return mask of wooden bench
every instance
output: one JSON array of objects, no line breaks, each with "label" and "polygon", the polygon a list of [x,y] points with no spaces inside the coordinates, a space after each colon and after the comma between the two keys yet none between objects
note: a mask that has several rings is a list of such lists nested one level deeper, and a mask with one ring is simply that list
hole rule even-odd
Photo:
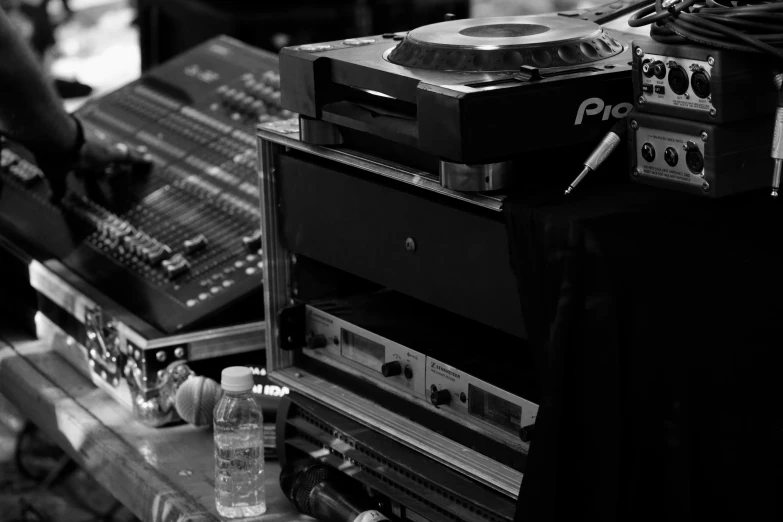
[{"label": "wooden bench", "polygon": [[[154,429],[135,421],[131,413],[123,408],[56,354],[46,342],[4,334],[13,346],[0,342],[0,392],[132,512],[146,522],[167,522],[171,521],[216,522],[221,520],[216,511],[214,497],[213,439],[211,430],[184,425]],[[278,482],[280,467],[276,461],[267,462],[265,476],[268,513],[258,519],[266,522],[315,520],[298,513],[282,493]]]}]

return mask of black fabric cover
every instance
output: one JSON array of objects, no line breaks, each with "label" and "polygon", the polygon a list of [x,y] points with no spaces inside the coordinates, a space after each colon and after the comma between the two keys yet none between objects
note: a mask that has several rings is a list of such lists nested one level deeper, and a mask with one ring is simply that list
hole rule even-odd
[{"label": "black fabric cover", "polygon": [[768,192],[716,201],[624,182],[604,185],[585,184],[565,198],[560,189],[509,198],[505,206],[513,264],[540,379],[542,399],[517,508],[515,522],[577,520],[626,521],[661,520],[779,520],[783,411],[780,406],[783,310],[780,278],[783,201],[772,201]]}]

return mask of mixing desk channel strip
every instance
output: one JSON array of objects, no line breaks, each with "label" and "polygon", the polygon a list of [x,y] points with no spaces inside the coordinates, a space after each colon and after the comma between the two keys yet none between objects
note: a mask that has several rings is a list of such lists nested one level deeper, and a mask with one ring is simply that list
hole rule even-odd
[{"label": "mixing desk channel strip", "polygon": [[[48,203],[46,182],[24,153],[7,152],[0,172],[1,200],[14,198],[21,203],[0,205],[0,222],[13,228],[23,224],[17,234],[59,259],[75,273],[165,332],[184,331],[252,292],[260,292],[262,277],[259,194],[257,185],[254,130],[256,123],[290,118],[295,115],[281,108],[277,56],[220,36],[146,73],[142,78],[84,106],[77,112],[89,136],[107,143],[146,148],[154,164],[151,173],[133,176],[123,187],[113,186],[111,180],[70,180],[69,193],[58,208]],[[46,241],[49,230],[58,230],[58,242]],[[46,209],[37,216],[34,208]]]}]

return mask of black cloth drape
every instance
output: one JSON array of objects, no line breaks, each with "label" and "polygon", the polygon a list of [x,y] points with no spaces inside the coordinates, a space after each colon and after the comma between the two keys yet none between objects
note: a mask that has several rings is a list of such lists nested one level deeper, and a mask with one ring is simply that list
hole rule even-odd
[{"label": "black cloth drape", "polygon": [[656,520],[780,520],[782,413],[780,406],[783,297],[779,275],[783,258],[783,201],[773,201],[766,192],[715,201],[630,183],[582,186],[566,199],[560,190],[512,197],[505,204],[510,250],[541,385],[541,403],[514,522],[577,520],[625,521]]}]

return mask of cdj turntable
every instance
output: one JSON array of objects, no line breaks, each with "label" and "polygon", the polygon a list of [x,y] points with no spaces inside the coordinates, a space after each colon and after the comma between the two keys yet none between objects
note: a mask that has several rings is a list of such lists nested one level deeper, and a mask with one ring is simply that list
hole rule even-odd
[{"label": "cdj turntable", "polygon": [[524,178],[552,184],[552,176],[587,156],[601,135],[632,109],[630,34],[597,24],[635,9],[639,3],[618,2],[589,11],[536,16],[447,21],[409,31],[287,48],[280,55],[282,106],[300,117],[262,124],[257,131],[261,169],[262,225],[267,363],[271,378],[291,389],[278,414],[278,451],[283,462],[309,454],[361,479],[400,520],[510,522],[514,514],[543,395],[534,365],[516,277],[509,261],[509,240],[503,210],[514,184]]},{"label": "cdj turntable", "polygon": [[[439,175],[443,186],[464,191],[492,190],[508,186],[514,174],[537,160],[550,161],[558,151],[576,152],[582,144],[594,145],[614,121],[629,112],[632,98],[630,36],[598,25],[634,9],[640,2],[616,2],[584,13],[574,12],[537,16],[452,20],[418,28],[411,31],[285,48],[280,55],[282,106],[301,115],[301,140],[309,144],[345,145],[366,150],[383,150],[392,159]],[[537,158],[525,157],[536,150]]]}]

